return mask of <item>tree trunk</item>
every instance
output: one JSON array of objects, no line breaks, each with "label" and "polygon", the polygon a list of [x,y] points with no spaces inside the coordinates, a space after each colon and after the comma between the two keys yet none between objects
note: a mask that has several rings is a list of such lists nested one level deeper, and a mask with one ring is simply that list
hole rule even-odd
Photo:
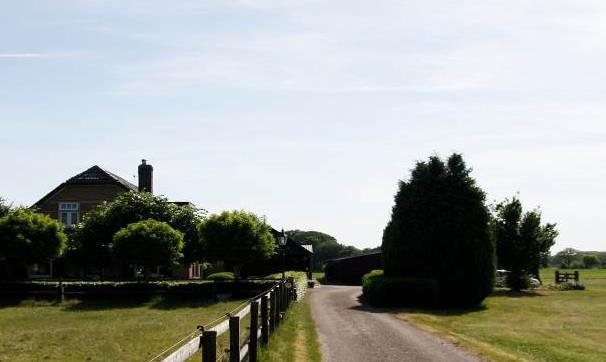
[{"label": "tree trunk", "polygon": [[233,268],[234,274],[236,280],[240,280],[241,278],[241,273],[242,265],[240,264],[233,264]]}]

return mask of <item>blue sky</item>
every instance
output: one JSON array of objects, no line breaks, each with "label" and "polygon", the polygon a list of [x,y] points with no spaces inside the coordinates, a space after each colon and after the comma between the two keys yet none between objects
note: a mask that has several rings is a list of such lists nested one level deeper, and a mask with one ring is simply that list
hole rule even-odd
[{"label": "blue sky", "polygon": [[4,2],[0,18],[0,143],[0,195],[18,204],[32,204],[61,182],[95,163],[131,180],[142,157],[155,166],[155,191],[174,200],[189,200],[214,212],[226,209],[247,209],[266,216],[273,227],[321,230],[337,237],[341,242],[362,247],[378,246],[391,209],[398,179],[407,177],[415,161],[436,154],[462,153],[491,201],[518,194],[527,208],[541,207],[545,221],[557,222],[561,233],[555,251],[569,246],[584,249],[606,249],[603,237],[606,173],[606,101],[606,4],[602,1],[373,1],[142,1],[95,0],[69,1],[13,1]]}]

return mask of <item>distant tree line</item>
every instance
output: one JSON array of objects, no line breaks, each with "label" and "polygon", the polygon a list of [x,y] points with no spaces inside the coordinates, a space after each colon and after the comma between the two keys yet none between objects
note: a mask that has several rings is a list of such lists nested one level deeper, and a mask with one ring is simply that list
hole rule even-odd
[{"label": "distant tree line", "polygon": [[550,260],[553,267],[567,269],[575,269],[606,268],[606,251],[583,251],[570,248],[566,248],[553,256]]},{"label": "distant tree line", "polygon": [[361,255],[376,252],[380,252],[380,247],[372,248],[359,249],[353,246],[350,246],[339,243],[333,236],[317,231],[288,230],[287,233],[289,239],[301,244],[309,244],[313,245],[314,253],[314,263],[313,267],[314,271],[321,271],[323,266],[328,260],[345,257]]}]

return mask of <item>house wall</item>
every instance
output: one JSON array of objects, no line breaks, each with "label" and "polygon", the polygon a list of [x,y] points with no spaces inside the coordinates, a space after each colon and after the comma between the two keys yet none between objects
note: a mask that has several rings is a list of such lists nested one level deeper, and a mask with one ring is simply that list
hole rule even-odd
[{"label": "house wall", "polygon": [[49,198],[42,204],[38,206],[41,212],[46,214],[55,219],[58,219],[58,210],[60,202],[80,202],[80,217],[104,201],[112,201],[120,194],[127,191],[123,188],[115,184],[87,185],[73,185],[67,184],[57,192]]}]

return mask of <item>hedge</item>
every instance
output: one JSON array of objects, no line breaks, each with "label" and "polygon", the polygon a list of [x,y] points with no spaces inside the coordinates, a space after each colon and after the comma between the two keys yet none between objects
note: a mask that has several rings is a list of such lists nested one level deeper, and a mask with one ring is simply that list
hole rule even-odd
[{"label": "hedge", "polygon": [[[95,282],[87,281],[73,281],[63,282],[64,292],[69,293],[98,296],[153,294],[201,294],[212,295],[216,293],[253,294],[270,287],[271,281],[243,281],[239,283],[234,283],[230,281],[203,281],[144,281],[140,282],[132,281],[122,282],[100,281]],[[59,281],[24,281],[22,282],[0,282],[0,295],[24,295],[40,293],[59,292]]]},{"label": "hedge", "polygon": [[206,279],[209,280],[227,281],[228,280],[235,280],[235,276],[233,272],[217,272],[219,273],[214,273],[207,276]]},{"label": "hedge", "polygon": [[[284,273],[286,278],[292,277],[293,279],[297,294],[297,300],[301,300],[304,296],[306,292],[307,288],[307,275],[305,272],[297,271],[288,271]],[[280,279],[283,275],[280,273],[276,273],[265,276],[265,278],[270,279]]]},{"label": "hedge", "polygon": [[366,302],[373,305],[388,307],[404,306],[411,307],[419,307],[436,306],[440,303],[438,282],[434,279],[426,278],[396,277],[385,277],[382,270],[373,270],[362,278],[363,295]]}]

